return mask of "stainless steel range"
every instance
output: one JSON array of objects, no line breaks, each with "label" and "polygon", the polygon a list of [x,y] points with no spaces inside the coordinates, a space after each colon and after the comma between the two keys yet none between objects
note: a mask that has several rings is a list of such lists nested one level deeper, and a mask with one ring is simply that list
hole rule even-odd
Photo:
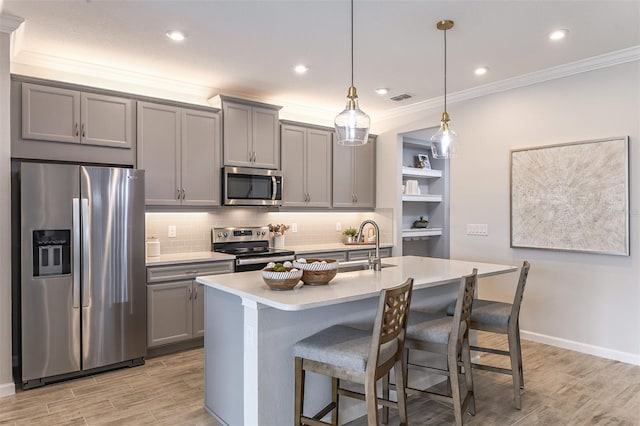
[{"label": "stainless steel range", "polygon": [[277,262],[292,261],[295,257],[295,252],[290,250],[269,248],[269,228],[265,226],[263,227],[249,227],[239,228],[235,227],[217,228],[212,228],[212,251],[224,253],[236,256],[235,267],[236,272],[259,270],[263,268],[270,262]]}]

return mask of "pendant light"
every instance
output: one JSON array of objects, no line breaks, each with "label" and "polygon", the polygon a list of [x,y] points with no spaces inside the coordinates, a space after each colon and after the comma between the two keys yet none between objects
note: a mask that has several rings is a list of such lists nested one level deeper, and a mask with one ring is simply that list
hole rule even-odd
[{"label": "pendant light", "polygon": [[457,134],[450,129],[449,124],[450,118],[446,108],[446,104],[447,88],[446,84],[447,80],[447,57],[446,32],[454,26],[453,20],[442,20],[437,22],[436,26],[438,30],[442,30],[444,34],[444,111],[441,118],[441,124],[438,132],[430,138],[433,157],[437,159],[446,159],[455,154],[456,146],[456,142]]},{"label": "pendant light", "polygon": [[370,126],[370,117],[359,108],[357,92],[353,83],[354,67],[354,51],[353,47],[354,43],[353,18],[353,0],[351,0],[351,85],[348,90],[346,107],[341,113],[336,116],[334,123],[339,145],[356,146],[367,144]]}]

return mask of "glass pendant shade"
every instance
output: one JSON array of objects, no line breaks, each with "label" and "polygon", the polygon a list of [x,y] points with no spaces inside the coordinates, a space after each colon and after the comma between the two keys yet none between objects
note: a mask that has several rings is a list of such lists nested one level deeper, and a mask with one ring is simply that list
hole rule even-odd
[{"label": "glass pendant shade", "polygon": [[432,153],[434,159],[447,159],[456,154],[457,143],[457,135],[449,127],[449,116],[446,112],[442,114],[441,125],[438,131],[430,138]]},{"label": "glass pendant shade", "polygon": [[355,87],[351,86],[348,93],[346,107],[341,113],[336,116],[334,123],[338,139],[337,141],[339,145],[356,146],[367,144],[370,126],[370,119],[368,115],[359,109],[356,91]]}]

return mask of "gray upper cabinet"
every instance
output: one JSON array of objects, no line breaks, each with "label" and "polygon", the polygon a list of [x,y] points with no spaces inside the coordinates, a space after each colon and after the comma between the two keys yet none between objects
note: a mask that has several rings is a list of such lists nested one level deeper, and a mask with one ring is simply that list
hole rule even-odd
[{"label": "gray upper cabinet", "polygon": [[138,130],[137,143],[138,167],[146,170],[146,205],[172,205],[215,206],[220,205],[220,146],[219,139],[220,129],[218,112],[188,109],[165,105],[138,101]]},{"label": "gray upper cabinet", "polygon": [[375,136],[370,136],[368,144],[354,147],[340,145],[335,141],[333,145],[333,206],[340,208],[375,209],[375,193],[376,165]]},{"label": "gray upper cabinet", "polygon": [[22,83],[22,138],[45,141],[77,143],[131,149],[133,145],[133,121],[134,115],[133,106],[134,102],[130,99],[99,94],[81,92],[73,90],[27,83]]},{"label": "gray upper cabinet", "polygon": [[304,207],[327,208],[331,207],[331,187],[332,131],[290,124],[283,124],[281,128],[283,185],[283,206],[294,207]]},{"label": "gray upper cabinet", "polygon": [[278,169],[280,164],[279,111],[280,107],[276,106],[240,100],[232,98],[217,96],[217,101],[221,105],[223,121],[223,145],[224,165],[229,166],[252,167],[272,169]]}]

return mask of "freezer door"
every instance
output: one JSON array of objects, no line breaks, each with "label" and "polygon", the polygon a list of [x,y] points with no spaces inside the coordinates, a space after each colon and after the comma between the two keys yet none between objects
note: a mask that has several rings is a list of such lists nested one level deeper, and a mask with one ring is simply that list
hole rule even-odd
[{"label": "freezer door", "polygon": [[81,190],[83,257],[81,297],[82,313],[82,369],[89,369],[146,356],[146,299],[144,245],[144,171],[138,170],[82,166],[80,170]]},{"label": "freezer door", "polygon": [[20,293],[21,306],[22,382],[72,372],[80,370],[80,335],[79,274],[73,274],[79,270],[79,212],[78,208],[79,186],[79,167],[67,165],[22,163],[20,169],[21,241],[21,270]]}]

